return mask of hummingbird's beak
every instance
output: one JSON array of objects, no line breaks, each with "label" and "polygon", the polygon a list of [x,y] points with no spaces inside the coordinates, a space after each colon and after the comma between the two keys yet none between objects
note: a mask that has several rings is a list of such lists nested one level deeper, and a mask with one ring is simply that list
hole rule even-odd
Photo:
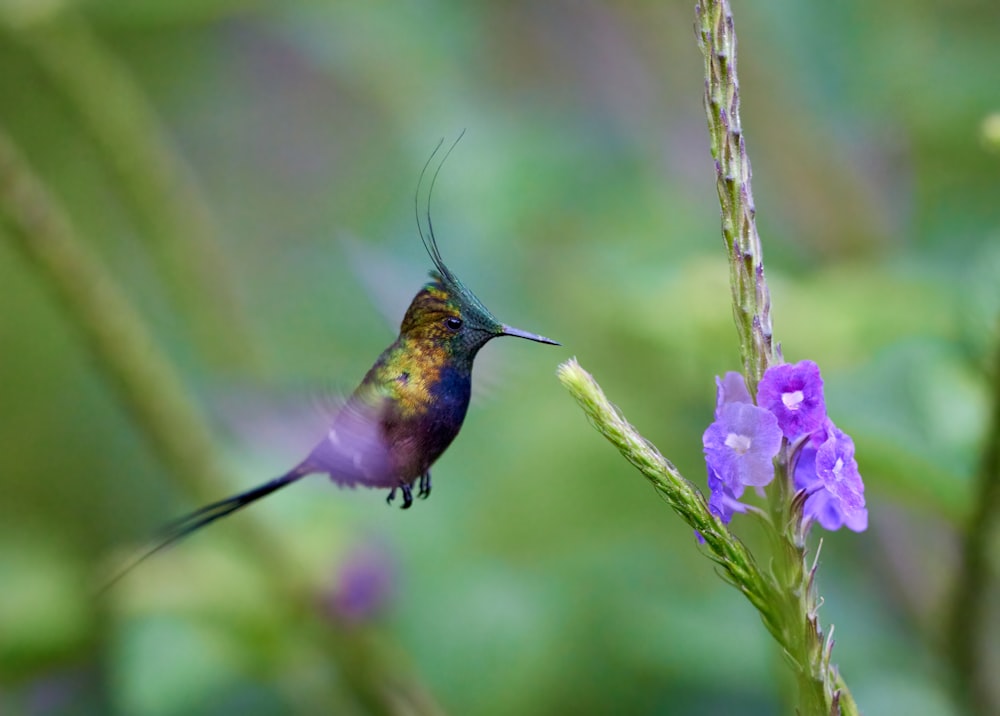
[{"label": "hummingbird's beak", "polygon": [[560,343],[540,335],[535,334],[505,325],[503,325],[501,329],[501,335],[518,337],[541,343],[553,345],[561,345]]}]

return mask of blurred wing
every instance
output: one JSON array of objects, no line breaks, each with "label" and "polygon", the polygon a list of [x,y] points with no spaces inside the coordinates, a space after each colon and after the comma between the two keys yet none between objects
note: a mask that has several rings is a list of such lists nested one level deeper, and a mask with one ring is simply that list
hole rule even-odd
[{"label": "blurred wing", "polygon": [[390,399],[380,396],[363,400],[355,394],[336,415],[325,437],[312,451],[306,461],[311,471],[327,473],[339,485],[393,488],[400,484],[384,426],[386,417],[391,409]]},{"label": "blurred wing", "polygon": [[274,455],[267,460],[276,459],[279,454],[282,461],[298,459],[307,454],[321,436],[325,435],[334,418],[346,401],[342,393],[316,386],[300,386],[273,388],[249,387],[238,383],[211,388],[211,399],[205,402],[211,407],[215,421],[224,427],[227,433],[236,440],[241,449],[256,457],[265,454]]}]

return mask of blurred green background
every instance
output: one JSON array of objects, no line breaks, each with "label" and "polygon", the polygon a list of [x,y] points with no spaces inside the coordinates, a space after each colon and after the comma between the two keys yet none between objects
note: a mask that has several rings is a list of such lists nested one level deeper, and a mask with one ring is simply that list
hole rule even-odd
[{"label": "blurred green background", "polygon": [[[691,2],[338,3],[248,0],[4,0],[0,5],[0,125],[68,218],[78,241],[103,264],[153,337],[154,353],[174,367],[225,469],[215,485],[176,472],[152,442],[46,272],[27,256],[9,220],[0,226],[0,714],[374,714],[378,713],[527,714],[771,714],[786,708],[787,670],[749,603],[717,577],[689,530],[592,429],[553,375],[558,363],[575,354],[637,426],[696,483],[705,485],[700,439],[714,408],[714,375],[740,368],[702,100],[703,77]],[[825,534],[818,580],[823,624],[836,624],[835,659],[865,713],[958,714],[949,686],[953,662],[940,647],[959,547],[990,412],[989,376],[1000,308],[1000,155],[983,130],[1000,108],[1000,6],[992,0],[811,3],[735,2],[745,127],[773,300],[774,327],[788,360],[812,358],[823,368],[831,417],[855,437],[872,520],[868,532]],[[315,476],[147,561],[99,602],[92,589],[164,522],[209,499],[247,488],[288,469],[322,433],[324,404],[352,388],[392,337],[401,312],[431,266],[417,240],[412,201],[420,168],[441,136],[449,140],[468,130],[440,175],[434,198],[435,227],[445,260],[503,321],[561,340],[562,349],[502,340],[486,347],[478,367],[480,388],[460,438],[436,465],[434,496],[406,513],[386,507],[381,492],[341,490]],[[996,584],[980,629],[984,664],[1000,669]],[[753,526],[738,515],[735,530],[755,545]],[[344,605],[360,589],[359,611]]]}]

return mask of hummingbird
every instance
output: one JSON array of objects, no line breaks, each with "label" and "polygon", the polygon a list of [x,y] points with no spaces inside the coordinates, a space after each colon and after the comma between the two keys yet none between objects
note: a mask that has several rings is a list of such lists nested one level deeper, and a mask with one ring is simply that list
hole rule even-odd
[{"label": "hummingbird", "polygon": [[478,351],[493,338],[511,336],[551,345],[560,345],[554,340],[506,325],[497,319],[444,262],[439,251],[430,216],[430,200],[438,174],[451,149],[445,155],[430,181],[426,207],[426,228],[422,227],[419,206],[420,186],[430,162],[441,147],[440,141],[419,176],[414,203],[418,234],[433,265],[429,280],[414,297],[404,316],[397,339],[384,350],[358,386],[332,418],[329,430],[307,456],[284,474],[251,489],[208,504],[166,525],[155,545],[127,568],[126,572],[156,552],[202,528],[311,474],[324,474],[340,486],[386,489],[389,505],[401,493],[401,509],[409,509],[414,502],[414,489],[418,498],[427,498],[431,491],[431,467],[458,435],[470,404],[472,367]]}]

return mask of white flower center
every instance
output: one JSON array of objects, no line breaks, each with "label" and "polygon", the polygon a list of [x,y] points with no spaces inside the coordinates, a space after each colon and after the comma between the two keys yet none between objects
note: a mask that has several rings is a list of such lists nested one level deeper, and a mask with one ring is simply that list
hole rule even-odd
[{"label": "white flower center", "polygon": [[782,393],[781,399],[785,407],[790,410],[797,410],[801,405],[804,399],[804,395],[802,391],[796,391],[792,392]]},{"label": "white flower center", "polygon": [[747,436],[736,433],[728,433],[725,441],[725,445],[740,455],[747,453],[750,449],[751,445],[751,439]]}]

